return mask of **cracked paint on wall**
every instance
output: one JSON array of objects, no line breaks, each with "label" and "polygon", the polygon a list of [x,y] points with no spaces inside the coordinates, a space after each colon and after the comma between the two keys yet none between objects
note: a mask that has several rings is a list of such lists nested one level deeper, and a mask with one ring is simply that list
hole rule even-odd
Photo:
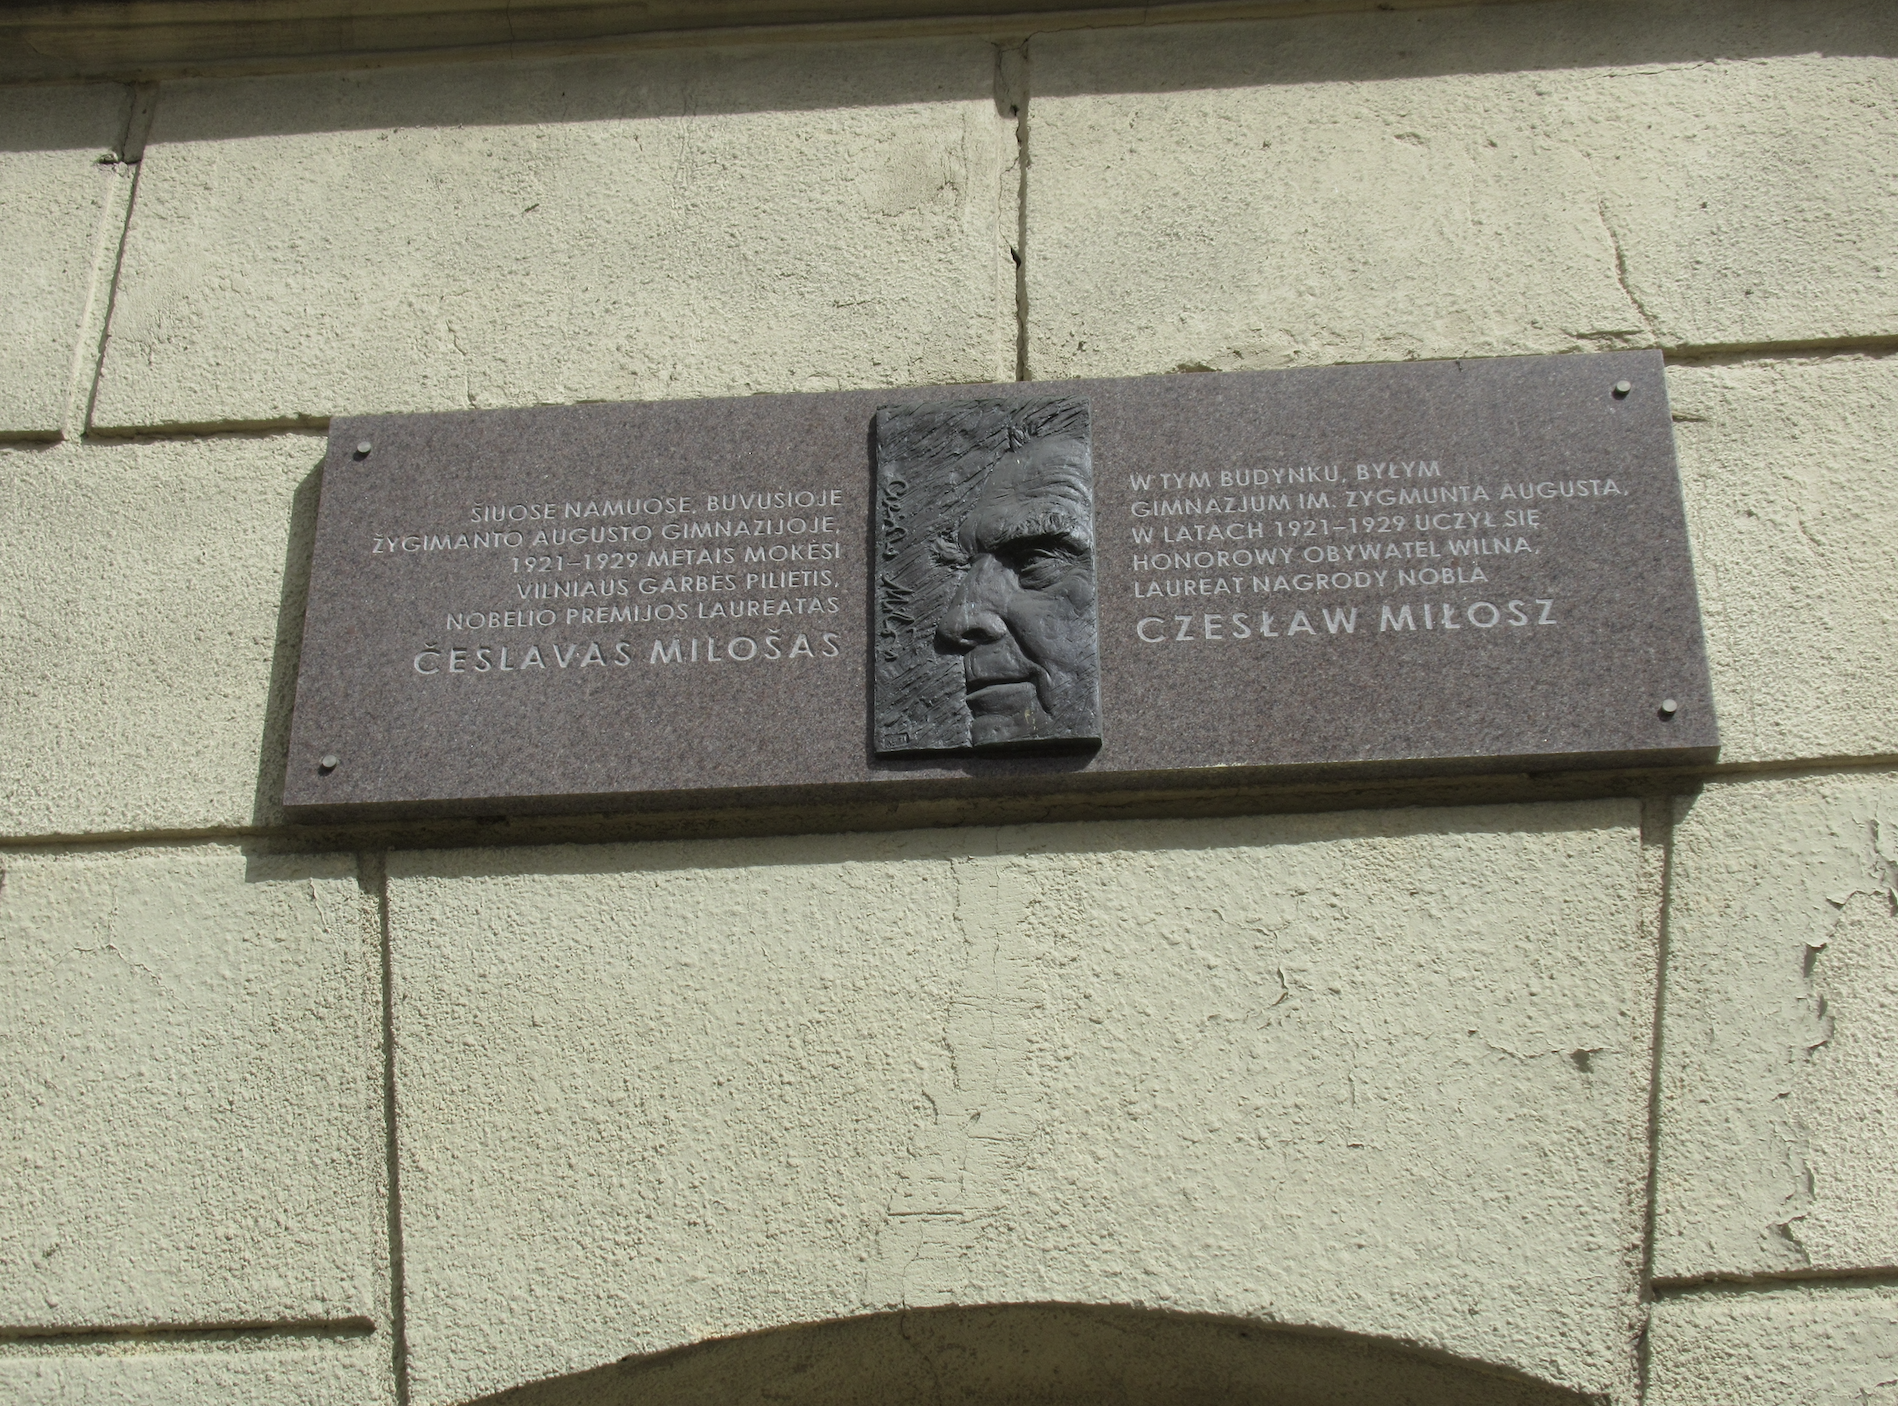
[{"label": "cracked paint on wall", "polygon": [[1677,835],[1662,1073],[1655,1273],[1668,1280],[1898,1264],[1898,1232],[1889,1213],[1898,1191],[1898,1083],[1890,1053],[1898,1044],[1898,893],[1892,885],[1898,778],[1886,771],[1841,776],[1714,783],[1682,807]]}]

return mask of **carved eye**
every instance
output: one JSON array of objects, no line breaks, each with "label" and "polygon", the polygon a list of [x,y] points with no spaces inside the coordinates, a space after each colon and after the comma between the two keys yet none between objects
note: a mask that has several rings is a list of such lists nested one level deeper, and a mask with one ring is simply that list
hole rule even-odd
[{"label": "carved eye", "polygon": [[1048,589],[1055,585],[1066,575],[1074,560],[1072,554],[1063,548],[1053,545],[1028,545],[1015,554],[1014,567],[1018,580],[1023,587],[1033,590]]}]

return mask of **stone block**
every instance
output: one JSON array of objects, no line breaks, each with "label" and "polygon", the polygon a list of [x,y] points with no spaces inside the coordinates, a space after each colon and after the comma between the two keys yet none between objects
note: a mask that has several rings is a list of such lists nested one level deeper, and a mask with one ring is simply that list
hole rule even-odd
[{"label": "stone block", "polygon": [[415,1402],[442,1402],[709,1337],[900,1307],[1030,1301],[1123,1304],[1229,1314],[1391,1337],[1600,1393],[1626,1390],[1635,1335],[1653,950],[1642,928],[1636,806],[1618,803],[532,850],[391,855],[408,1344]]},{"label": "stone block", "polygon": [[122,84],[0,89],[0,209],[6,212],[4,241],[0,243],[8,270],[8,295],[0,304],[0,436],[53,437],[62,429],[74,367],[76,345],[89,321],[89,307],[100,279],[110,280],[131,172],[111,162],[129,111],[129,92]]},{"label": "stone block", "polygon": [[1814,1285],[1766,1292],[1732,1291],[1669,1298],[1655,1305],[1650,1330],[1647,1406],[1889,1406],[1898,1400],[1898,1290]]},{"label": "stone block", "polygon": [[1898,574],[1892,571],[1892,542],[1898,538],[1898,478],[1889,471],[1890,446],[1898,436],[1898,357],[1838,357],[1670,367],[1668,385],[1725,761],[1888,757],[1898,752],[1898,695],[1890,686],[1890,661],[1898,652]]},{"label": "stone block", "polygon": [[278,1339],[256,1343],[234,1341],[209,1350],[200,1346],[150,1348],[141,1344],[113,1345],[104,1349],[64,1350],[40,1348],[10,1355],[0,1347],[0,1395],[20,1406],[156,1406],[363,1406],[395,1400],[389,1348],[384,1343],[355,1340],[285,1347]]},{"label": "stone block", "polygon": [[0,1325],[11,1331],[375,1318],[386,1300],[380,1185],[383,1155],[378,922],[349,856],[274,856],[209,845],[129,851],[7,852],[0,903],[0,991],[5,1004],[0,1132],[8,1193],[0,1203]]},{"label": "stone block", "polygon": [[996,112],[994,46],[962,38],[835,47],[678,51],[534,63],[457,65],[165,84],[127,242],[94,421],[106,427],[290,422],[338,414],[984,380],[1012,375],[1014,360],[1015,123]]},{"label": "stone block", "polygon": [[1031,53],[1027,275],[1030,369],[1036,379],[1277,365],[1882,336],[1898,331],[1898,64],[1891,7],[1838,0],[1788,7],[1761,0],[1715,6],[1676,0],[1602,17],[1598,4],[1570,3],[1323,15],[1230,25],[1107,29],[1036,36]]},{"label": "stone block", "polygon": [[0,557],[0,655],[9,660],[7,686],[0,691],[0,835],[29,836],[237,827],[277,820],[323,439],[302,433],[274,436],[0,449],[0,519],[9,524],[10,546]]},{"label": "stone block", "polygon": [[1816,1270],[1884,1269],[1898,1263],[1898,1081],[1891,1055],[1898,1037],[1898,773],[1844,773],[1825,776],[1716,782],[1682,808],[1673,849],[1663,1047],[1654,1272],[1662,1280]]}]

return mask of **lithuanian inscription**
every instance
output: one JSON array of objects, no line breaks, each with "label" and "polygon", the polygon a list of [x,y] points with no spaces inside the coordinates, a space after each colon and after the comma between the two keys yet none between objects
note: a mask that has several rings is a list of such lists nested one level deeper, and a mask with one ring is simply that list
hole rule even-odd
[{"label": "lithuanian inscription", "polygon": [[[574,669],[831,659],[841,655],[835,622],[846,553],[839,518],[842,490],[757,488],[701,494],[596,494],[558,501],[486,501],[473,504],[457,528],[374,535],[369,552],[375,554],[486,553],[486,600],[445,609],[411,662],[417,674],[551,674]],[[622,627],[655,627],[631,640]]]},{"label": "lithuanian inscription", "polygon": [[296,818],[644,809],[1227,786],[1322,774],[1660,765],[1711,760],[1718,747],[1660,356],[1647,352],[1055,383],[908,394],[872,391],[333,420],[320,504],[285,788],[285,808]]},{"label": "lithuanian inscription", "polygon": [[1093,478],[1085,400],[1059,399],[989,399],[883,408],[875,420],[876,476],[874,722],[876,751],[881,755],[945,751],[1047,750],[1097,744],[1101,736]]}]

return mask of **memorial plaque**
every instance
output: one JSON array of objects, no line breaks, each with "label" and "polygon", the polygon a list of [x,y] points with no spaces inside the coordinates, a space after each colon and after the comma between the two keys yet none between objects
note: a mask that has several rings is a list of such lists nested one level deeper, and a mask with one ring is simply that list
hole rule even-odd
[{"label": "memorial plaque", "polygon": [[336,419],[325,466],[284,801],[295,819],[538,813],[1218,787],[1311,777],[1685,764],[1712,760],[1717,739],[1659,353],[1633,353]]}]

